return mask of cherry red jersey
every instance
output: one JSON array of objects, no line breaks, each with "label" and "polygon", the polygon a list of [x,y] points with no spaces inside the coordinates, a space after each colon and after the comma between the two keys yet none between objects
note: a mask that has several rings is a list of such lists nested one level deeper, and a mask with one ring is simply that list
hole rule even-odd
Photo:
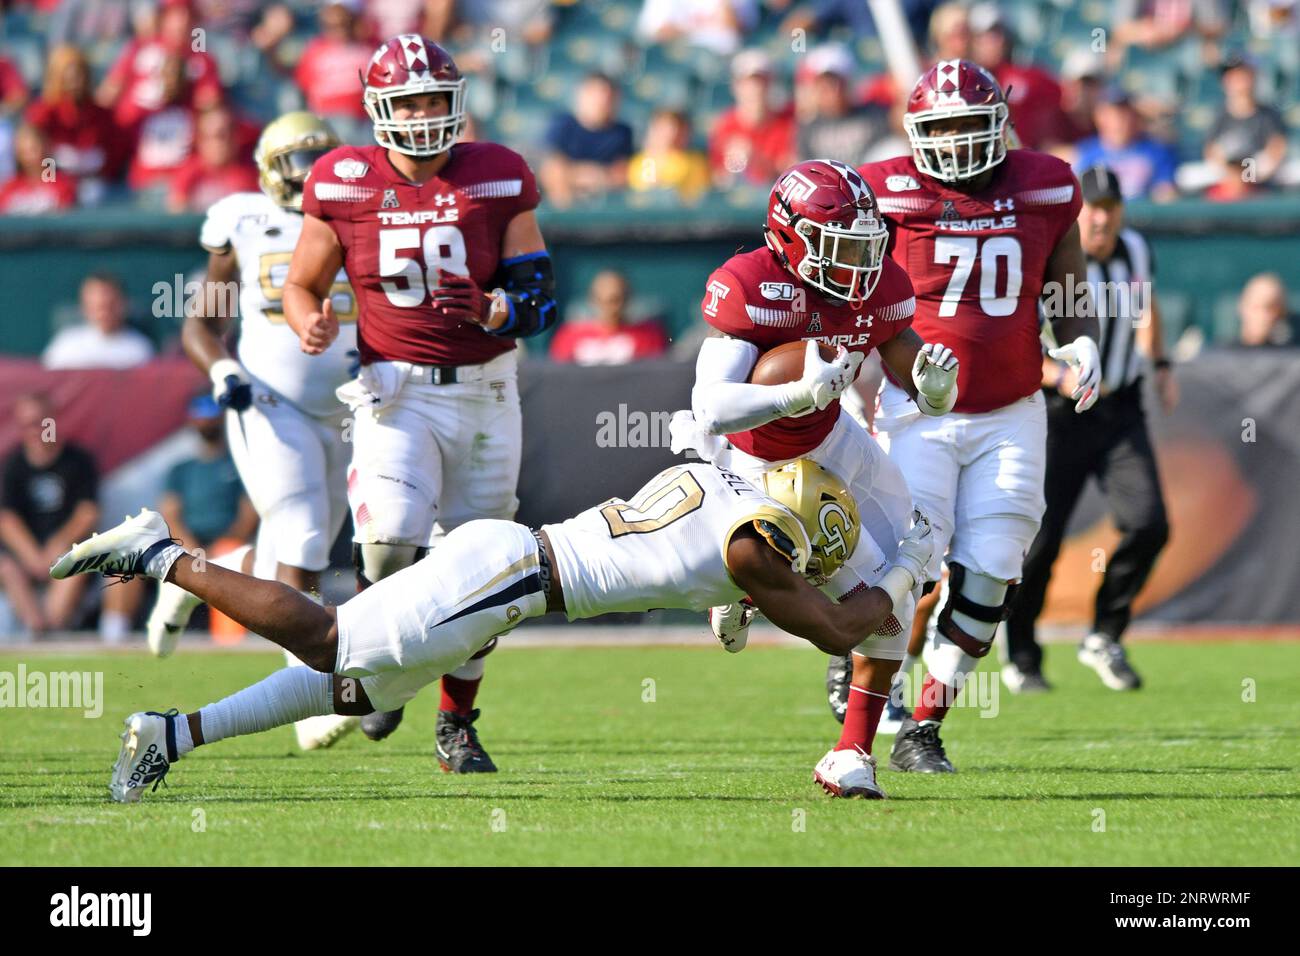
[{"label": "cherry red jersey", "polygon": [[521,155],[494,143],[461,143],[452,147],[449,160],[439,174],[421,185],[410,182],[394,169],[383,146],[339,147],[317,160],[306,182],[302,211],[328,222],[343,247],[345,268],[360,307],[357,330],[361,361],[398,360],[419,364],[464,365],[483,363],[515,347],[515,339],[490,335],[478,326],[447,317],[431,301],[440,270],[472,277],[483,291],[494,289],[505,228],[516,215],[536,208],[540,198],[533,174]]},{"label": "cherry red jersey", "polygon": [[1077,218],[1081,205],[1080,187],[1068,164],[1048,154],[1019,149],[1009,151],[984,190],[969,195],[920,173],[910,156],[863,165],[859,170],[875,192],[891,234],[890,255],[912,277],[917,299],[915,329],[926,342],[939,342],[952,348],[960,363],[956,412],[977,413],[1004,407],[1038,390],[1041,378],[1038,302],[1043,289],[1049,257]]},{"label": "cherry red jersey", "polygon": [[[888,258],[871,298],[857,308],[829,298],[795,280],[766,247],[732,257],[709,277],[702,306],[705,322],[730,336],[756,344],[762,353],[781,344],[809,339],[867,354],[910,326],[915,305],[912,286],[904,270]],[[781,418],[727,438],[737,448],[763,460],[776,461],[800,457],[817,447],[831,431],[841,413],[838,399],[824,409],[793,418]]]}]

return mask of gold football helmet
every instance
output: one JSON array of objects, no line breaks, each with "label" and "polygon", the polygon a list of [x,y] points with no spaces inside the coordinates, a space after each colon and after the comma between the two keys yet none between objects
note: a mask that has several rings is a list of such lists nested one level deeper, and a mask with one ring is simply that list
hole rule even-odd
[{"label": "gold football helmet", "polygon": [[255,147],[254,155],[262,191],[280,206],[295,210],[301,210],[303,183],[314,162],[324,154],[340,145],[340,140],[328,123],[309,112],[297,111],[280,116],[265,127]]},{"label": "gold football helmet", "polygon": [[765,490],[770,497],[793,513],[799,520],[807,534],[811,548],[804,573],[814,585],[820,585],[830,578],[854,552],[860,535],[860,524],[856,503],[842,480],[814,461],[804,457],[765,472],[763,478]]}]

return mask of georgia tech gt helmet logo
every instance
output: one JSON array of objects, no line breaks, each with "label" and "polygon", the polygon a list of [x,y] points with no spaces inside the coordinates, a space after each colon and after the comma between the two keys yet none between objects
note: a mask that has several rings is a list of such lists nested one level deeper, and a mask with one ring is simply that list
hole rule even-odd
[{"label": "georgia tech gt helmet logo", "polygon": [[848,535],[853,531],[853,520],[837,501],[826,501],[821,506],[818,513],[818,522],[821,533],[818,544],[821,551],[828,556],[838,555],[841,562],[849,557]]}]

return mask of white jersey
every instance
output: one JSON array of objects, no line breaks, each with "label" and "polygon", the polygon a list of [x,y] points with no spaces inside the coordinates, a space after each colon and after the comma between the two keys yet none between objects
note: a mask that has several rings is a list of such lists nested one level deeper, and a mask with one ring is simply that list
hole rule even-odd
[{"label": "white jersey", "polygon": [[340,324],[340,335],[326,352],[315,357],[304,354],[282,311],[283,288],[292,255],[302,228],[303,215],[282,208],[261,192],[232,194],[215,203],[209,210],[200,233],[200,245],[212,252],[233,251],[237,258],[241,283],[239,302],[241,327],[237,358],[254,378],[303,410],[315,416],[333,415],[341,406],[333,391],[349,379],[349,369],[355,359],[346,353],[356,349],[357,303],[342,269],[330,293]]},{"label": "white jersey", "polygon": [[740,476],[708,464],[673,466],[654,477],[631,500],[612,499],[559,524],[543,526],[552,546],[569,620],[609,613],[667,608],[702,610],[739,599],[746,593],[733,582],[724,556],[735,531],[761,520],[768,538],[775,532],[808,554],[808,538],[796,516]]}]

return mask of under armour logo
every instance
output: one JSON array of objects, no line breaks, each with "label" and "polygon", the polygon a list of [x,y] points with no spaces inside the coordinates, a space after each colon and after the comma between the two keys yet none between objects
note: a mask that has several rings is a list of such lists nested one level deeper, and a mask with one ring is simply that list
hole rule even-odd
[{"label": "under armour logo", "polygon": [[1014,209],[1014,198],[1008,198],[1006,199],[996,199],[993,203],[993,207],[995,211],[1010,211]]},{"label": "under armour logo", "polygon": [[871,328],[874,320],[874,315],[868,314],[865,318],[860,315],[855,317],[855,325],[859,328],[865,324],[869,330]]},{"label": "under armour logo", "polygon": [[454,193],[451,194],[436,194],[434,198],[434,203],[436,207],[455,205],[456,197]]}]

